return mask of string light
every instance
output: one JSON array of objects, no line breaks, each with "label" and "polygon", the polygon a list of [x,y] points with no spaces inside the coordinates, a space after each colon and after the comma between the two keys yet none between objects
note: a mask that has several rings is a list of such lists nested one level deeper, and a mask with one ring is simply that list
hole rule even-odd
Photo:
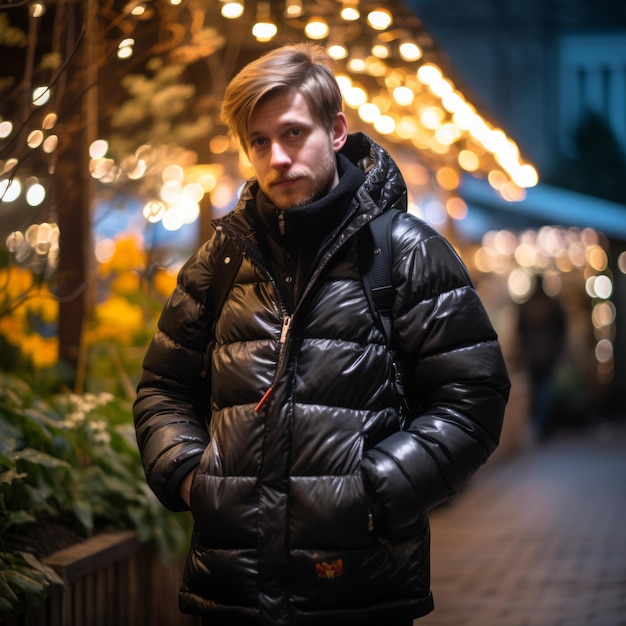
[{"label": "string light", "polygon": [[29,10],[32,17],[38,18],[44,15],[46,11],[46,8],[44,4],[40,2],[34,2],[29,5]]},{"label": "string light", "polygon": [[223,4],[221,10],[221,14],[224,18],[229,19],[236,19],[240,17],[243,13],[245,7],[243,2],[227,2]]},{"label": "string light", "polygon": [[348,50],[346,46],[339,43],[335,43],[328,46],[327,50],[332,59],[339,60],[345,59],[348,55]]},{"label": "string light", "polygon": [[367,17],[367,22],[370,26],[372,28],[376,30],[386,30],[393,22],[393,18],[391,14],[387,9],[380,8],[370,12]]},{"label": "string light", "polygon": [[260,42],[266,42],[271,40],[276,35],[278,30],[276,25],[270,21],[270,2],[257,2],[257,13],[256,20],[257,20],[252,29],[253,36]]},{"label": "string light", "polygon": [[423,57],[423,52],[419,46],[413,42],[406,41],[399,44],[399,52],[401,56],[405,61],[409,62],[413,62],[418,60]]},{"label": "string light", "polygon": [[40,86],[33,89],[32,98],[32,104],[38,107],[42,106],[47,103],[50,97],[50,91],[49,87],[45,86]]},{"label": "string light", "polygon": [[[430,150],[445,157],[446,161],[465,171],[476,172],[482,168],[494,188],[506,199],[520,198],[524,189],[537,184],[539,175],[533,166],[522,162],[517,146],[499,129],[491,128],[454,86],[434,62],[423,63],[412,76],[409,67],[397,67],[397,61],[412,63],[423,59],[424,53],[416,39],[402,30],[388,30],[395,20],[387,8],[379,7],[368,12],[366,19],[368,25],[379,33],[372,37],[369,54],[365,52],[367,45],[362,36],[356,42],[350,30],[335,34],[326,47],[333,60],[345,61],[348,71],[379,79],[387,101],[382,110],[376,94],[360,85],[352,88],[344,95],[345,102],[369,121],[400,140],[409,141],[420,150]],[[252,33],[258,41],[269,41],[277,35],[278,27],[270,18],[271,2],[256,2],[256,18]],[[27,144],[32,148],[40,147],[50,154],[58,145],[57,135],[44,136],[41,131],[51,129],[57,118],[51,118],[49,127],[32,130]],[[304,27],[304,33],[309,39],[320,40],[328,37],[331,31],[329,23],[322,16],[313,16]],[[222,16],[236,20],[244,14],[244,2],[220,0]],[[341,19],[345,22],[359,20],[359,0],[344,0],[341,4]],[[114,173],[120,169],[102,156],[101,161],[93,170],[102,180],[116,180]],[[484,149],[493,160],[481,159],[471,150],[454,149],[447,154],[460,137],[468,138],[472,144]],[[285,0],[283,14],[286,19],[300,17],[304,12],[303,0]],[[145,161],[134,159],[132,165],[122,167],[126,176],[139,178],[145,175],[148,166]],[[117,53],[120,58],[130,57],[137,42],[129,36],[119,44]],[[124,9],[127,15],[143,15],[146,6],[142,0],[131,0]],[[40,106],[50,95],[48,87],[43,87],[33,95],[33,102]],[[9,121],[0,123],[0,138],[13,132]],[[220,143],[218,152],[216,143],[214,153],[232,150],[230,142]],[[419,85],[424,85],[434,99],[425,99]],[[391,49],[392,42],[397,42],[397,48]],[[442,165],[434,165],[435,171]],[[296,23],[292,27],[303,27]]]},{"label": "string light", "polygon": [[397,86],[393,91],[393,96],[396,102],[402,106],[406,106],[410,105],[413,101],[415,96],[413,90],[408,87],[404,86]]},{"label": "string light", "polygon": [[374,56],[380,59],[385,59],[389,57],[391,53],[388,45],[383,43],[377,43],[372,46],[371,52]]},{"label": "string light", "polygon": [[295,18],[299,17],[303,14],[304,10],[303,5],[301,0],[287,0],[285,7],[284,14],[286,18]]},{"label": "string light", "polygon": [[323,18],[315,17],[308,21],[305,27],[305,34],[311,39],[315,40],[319,40],[323,39],[328,36],[330,30],[328,24]]},{"label": "string light", "polygon": [[357,73],[361,73],[365,71],[366,67],[365,54],[363,49],[358,47],[353,50],[353,52],[348,62],[348,66],[350,70]]},{"label": "string light", "polygon": [[46,191],[43,185],[38,182],[36,178],[29,186],[26,193],[26,201],[29,206],[39,206],[45,199],[46,195]]},{"label": "string light", "polygon": [[133,48],[135,44],[135,40],[132,38],[127,38],[122,40],[118,46],[117,54],[118,58],[122,59],[126,59],[131,57],[133,53]]},{"label": "string light", "polygon": [[344,2],[340,14],[342,19],[346,21],[357,21],[360,17],[360,13],[356,3],[348,2]]},{"label": "string light", "polygon": [[13,123],[7,120],[3,120],[5,121],[0,122],[0,139],[3,139],[9,137],[13,129]]},{"label": "string light", "polygon": [[13,202],[20,196],[22,189],[21,180],[17,177],[9,179],[0,180],[0,202],[7,203]]},{"label": "string light", "polygon": [[139,17],[144,15],[146,11],[146,7],[145,5],[140,3],[133,7],[132,11],[131,9],[131,14],[134,16]]},{"label": "string light", "polygon": [[[363,74],[367,84],[342,84],[342,94],[347,105],[355,110],[360,118],[381,133],[390,135],[426,153],[431,152],[433,173],[447,166],[470,172],[482,171],[503,198],[513,200],[522,197],[524,189],[537,184],[539,175],[533,166],[522,162],[517,145],[500,129],[492,128],[453,85],[438,65],[429,60],[413,70],[408,66],[399,66],[397,62],[414,63],[424,58],[424,51],[418,43],[418,33],[407,34],[406,30],[389,30],[395,19],[387,8],[381,7],[368,11],[366,19],[368,26],[377,32],[367,42],[367,32],[345,23],[360,19],[359,0],[343,0],[339,17],[343,21],[342,30],[332,30],[328,21],[318,14],[305,22],[285,22],[285,27],[304,29],[305,36],[313,40],[322,40],[334,34],[326,49],[332,58],[345,64],[346,70],[353,74]],[[106,156],[107,148],[101,154],[92,157],[91,174],[101,182],[112,183],[121,177],[136,180],[146,176],[153,164],[135,154],[119,165]],[[255,3],[256,16],[252,33],[258,41],[267,42],[276,36],[279,27],[271,18],[272,3],[264,1]],[[56,124],[56,113],[46,116],[41,128],[30,130],[27,141],[31,150],[41,147],[44,152],[51,153],[58,147],[58,135],[47,134]],[[245,13],[244,2],[220,0],[222,16],[231,20],[239,18]],[[286,20],[302,17],[305,4],[300,0],[286,0],[282,14]],[[222,154],[233,150],[232,142],[226,137],[216,136],[211,138],[211,154]],[[125,14],[141,17],[147,15],[144,0],[131,0],[124,9]],[[136,42],[131,36],[118,44],[117,54],[120,59],[132,57]],[[43,86],[33,93],[33,104],[40,106],[50,97],[50,87]],[[3,119],[0,123],[0,138],[7,137],[14,131],[11,122]],[[31,3],[31,13],[40,14],[45,8],[41,3]],[[463,150],[457,142],[463,137],[468,146]],[[10,170],[6,160],[0,167],[5,173]],[[181,0],[168,0],[172,7]]]}]

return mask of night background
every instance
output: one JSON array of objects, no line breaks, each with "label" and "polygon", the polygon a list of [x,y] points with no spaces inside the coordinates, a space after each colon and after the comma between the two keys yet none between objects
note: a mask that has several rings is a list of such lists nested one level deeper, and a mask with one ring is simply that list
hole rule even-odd
[{"label": "night background", "polygon": [[[145,486],[134,438],[130,409],[144,353],[181,264],[212,232],[211,219],[231,210],[251,170],[218,116],[224,87],[239,68],[268,50],[289,42],[318,41],[335,58],[350,128],[371,134],[399,163],[409,189],[409,209],[448,237],[469,269],[500,338],[513,385],[500,447],[475,488],[433,516],[434,558],[434,592],[443,609],[418,622],[427,626],[556,624],[615,626],[626,622],[626,538],[617,523],[625,511],[626,321],[626,3],[607,0],[348,1],[224,2],[214,0],[4,2],[0,14],[0,624],[195,624],[177,613],[176,594],[191,518],[165,512]],[[544,441],[531,441],[530,430],[540,400],[550,422]],[[457,560],[470,550],[475,566],[460,590],[449,582],[464,574]],[[539,567],[532,580],[510,577],[528,567],[521,554],[530,548]],[[457,532],[477,533],[474,551],[459,542]],[[564,521],[575,515],[581,524],[569,534]],[[472,518],[478,508],[495,514],[487,521]],[[585,520],[590,509],[603,521]],[[472,580],[480,590],[465,596]]]}]

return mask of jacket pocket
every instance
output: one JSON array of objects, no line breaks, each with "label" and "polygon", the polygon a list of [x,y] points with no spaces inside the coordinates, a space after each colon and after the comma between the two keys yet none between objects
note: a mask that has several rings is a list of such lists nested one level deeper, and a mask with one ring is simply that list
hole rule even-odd
[{"label": "jacket pocket", "polygon": [[205,610],[209,600],[214,609],[220,607],[254,607],[258,600],[258,584],[259,564],[255,550],[238,550],[208,549],[198,543],[198,539],[194,534],[190,551],[186,559],[181,590],[192,608],[198,602]]},{"label": "jacket pocket", "polygon": [[422,526],[413,538],[399,542],[377,541],[369,547],[350,550],[326,550],[322,551],[292,550],[289,576],[291,597],[297,610],[310,611],[374,607],[384,602],[389,604],[410,602],[428,595],[430,583],[429,574],[429,536],[427,526]]},{"label": "jacket pocket", "polygon": [[296,547],[327,549],[335,547],[361,547],[369,545],[376,540],[369,526],[369,512],[360,473],[335,476],[330,475],[309,477],[304,476],[292,477],[290,482],[289,501],[289,532],[292,545]]},{"label": "jacket pocket", "polygon": [[256,488],[257,480],[253,477],[222,477],[199,473],[195,477],[191,510],[194,521],[194,529],[200,545],[207,548],[246,548],[256,547],[258,541],[256,534],[258,519],[258,496]]},{"label": "jacket pocket", "polygon": [[208,468],[211,466],[216,466],[221,465],[218,461],[213,460],[217,457],[219,460],[219,456],[214,438],[211,438],[202,455],[199,463],[195,470],[191,485],[190,500],[190,506],[192,513],[196,506],[197,496],[197,485],[199,477],[209,473]]},{"label": "jacket pocket", "polygon": [[191,511],[194,521],[194,528],[199,544],[206,548],[219,547],[247,547],[256,545],[256,530],[258,503],[256,488],[256,478],[249,476],[223,476],[223,466],[216,439],[212,438],[203,455],[192,482],[191,501]]}]

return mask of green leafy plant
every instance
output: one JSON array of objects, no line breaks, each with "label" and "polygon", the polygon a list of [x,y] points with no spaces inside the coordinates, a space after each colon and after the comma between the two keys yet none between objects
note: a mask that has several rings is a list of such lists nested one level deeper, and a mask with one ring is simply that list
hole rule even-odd
[{"label": "green leafy plant", "polygon": [[0,553],[0,621],[15,612],[15,608],[21,605],[38,605],[52,584],[64,585],[64,583],[52,568],[44,564],[32,554],[26,552]]},{"label": "green leafy plant", "polygon": [[4,434],[0,440],[0,540],[2,547],[0,558],[0,620],[12,612],[43,600],[50,584],[60,582],[52,570],[44,565],[33,550],[13,549],[34,529],[47,523],[66,528],[80,538],[105,529],[134,529],[141,542],[152,542],[163,559],[182,553],[187,544],[191,519],[189,515],[171,514],[162,507],[146,484],[135,439],[130,403],[107,394],[61,394],[43,398],[34,393],[27,383],[12,374],[0,373],[0,431]]}]

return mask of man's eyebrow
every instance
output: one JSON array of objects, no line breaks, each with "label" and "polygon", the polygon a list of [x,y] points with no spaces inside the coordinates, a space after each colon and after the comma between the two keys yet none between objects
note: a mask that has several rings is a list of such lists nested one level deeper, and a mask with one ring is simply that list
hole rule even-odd
[{"label": "man's eyebrow", "polygon": [[[311,125],[311,123],[302,120],[296,119],[289,119],[289,120],[282,121],[278,127],[279,130],[283,130],[292,127],[309,128]],[[266,134],[264,130],[254,130],[248,134],[248,139],[261,135],[261,136]]]}]

